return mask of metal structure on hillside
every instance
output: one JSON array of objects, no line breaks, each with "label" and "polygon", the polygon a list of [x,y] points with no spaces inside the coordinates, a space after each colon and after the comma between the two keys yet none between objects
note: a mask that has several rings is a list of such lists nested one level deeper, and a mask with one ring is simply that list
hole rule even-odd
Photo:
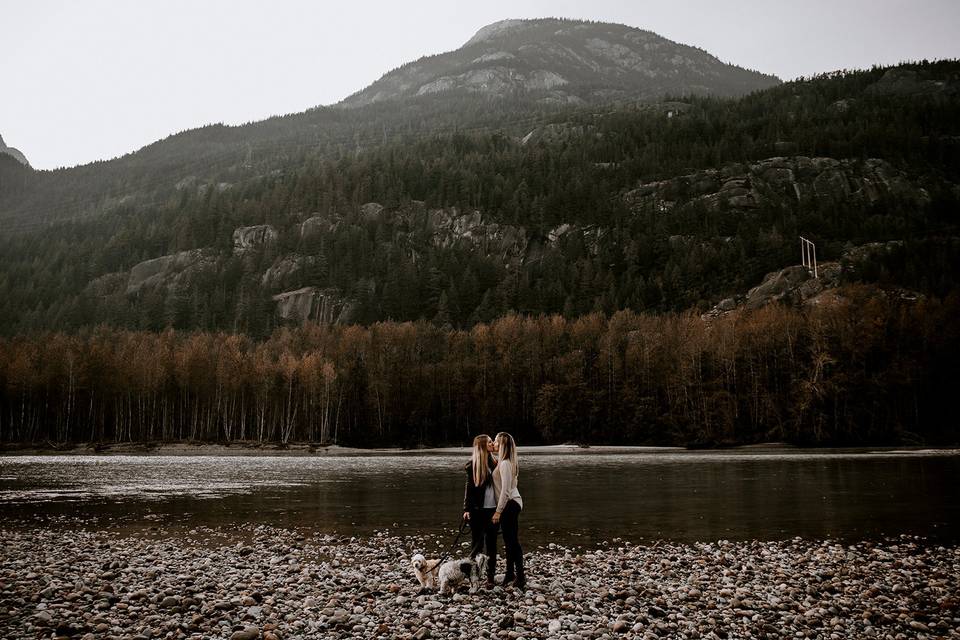
[{"label": "metal structure on hillside", "polygon": [[800,238],[801,244],[801,251],[802,265],[811,271],[815,279],[818,277],[815,243],[801,236]]}]

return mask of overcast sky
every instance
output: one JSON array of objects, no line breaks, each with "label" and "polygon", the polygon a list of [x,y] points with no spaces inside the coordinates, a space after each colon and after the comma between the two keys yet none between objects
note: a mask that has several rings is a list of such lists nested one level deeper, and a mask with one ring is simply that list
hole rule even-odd
[{"label": "overcast sky", "polygon": [[677,42],[698,46],[726,61],[788,79],[841,68],[859,68],[911,59],[960,57],[960,0],[586,0],[484,0],[468,3],[459,0],[314,2],[281,0],[0,0],[0,133],[7,144],[23,151],[36,169],[69,166],[122,155],[175,132],[214,122],[236,124],[335,102],[376,80],[382,73],[421,56],[456,49],[483,25],[506,18],[557,16],[619,22],[653,31]]}]

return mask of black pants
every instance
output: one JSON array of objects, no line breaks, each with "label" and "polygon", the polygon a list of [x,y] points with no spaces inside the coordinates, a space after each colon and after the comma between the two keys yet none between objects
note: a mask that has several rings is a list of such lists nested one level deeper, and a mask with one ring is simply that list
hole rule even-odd
[{"label": "black pants", "polygon": [[471,530],[472,544],[470,558],[475,557],[481,550],[488,556],[487,578],[493,580],[496,571],[497,537],[499,526],[491,522],[495,508],[471,510],[469,523]]},{"label": "black pants", "polygon": [[519,540],[519,517],[522,507],[514,500],[510,500],[506,505],[501,515],[500,523],[503,533],[506,562],[506,570],[505,575],[508,580],[515,577],[524,578],[523,552]]}]

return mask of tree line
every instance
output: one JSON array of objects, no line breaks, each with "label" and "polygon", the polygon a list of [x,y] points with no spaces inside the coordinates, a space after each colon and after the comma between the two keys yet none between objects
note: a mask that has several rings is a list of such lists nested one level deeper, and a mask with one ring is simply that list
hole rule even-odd
[{"label": "tree line", "polygon": [[524,442],[703,445],[781,441],[805,444],[955,443],[958,432],[952,413],[958,369],[960,295],[906,302],[869,285],[849,285],[830,303],[803,310],[773,304],[753,312],[735,312],[707,322],[692,312],[657,315],[620,311],[609,316],[597,313],[570,319],[557,315],[509,315],[462,331],[428,322],[380,322],[365,326],[308,326],[279,329],[264,341],[226,332],[132,331],[99,326],[73,333],[39,332],[0,339],[0,442],[122,442],[193,441],[415,446],[467,442],[476,432],[509,430]]}]

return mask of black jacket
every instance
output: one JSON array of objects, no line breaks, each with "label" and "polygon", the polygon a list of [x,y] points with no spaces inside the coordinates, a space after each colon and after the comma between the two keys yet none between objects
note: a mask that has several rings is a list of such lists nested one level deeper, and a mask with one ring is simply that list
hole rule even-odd
[{"label": "black jacket", "polygon": [[484,496],[487,488],[492,482],[492,474],[496,463],[493,456],[488,456],[488,468],[490,472],[485,481],[481,486],[475,486],[473,482],[472,467],[472,463],[468,462],[465,466],[466,481],[465,485],[463,511],[466,512],[483,509]]}]

